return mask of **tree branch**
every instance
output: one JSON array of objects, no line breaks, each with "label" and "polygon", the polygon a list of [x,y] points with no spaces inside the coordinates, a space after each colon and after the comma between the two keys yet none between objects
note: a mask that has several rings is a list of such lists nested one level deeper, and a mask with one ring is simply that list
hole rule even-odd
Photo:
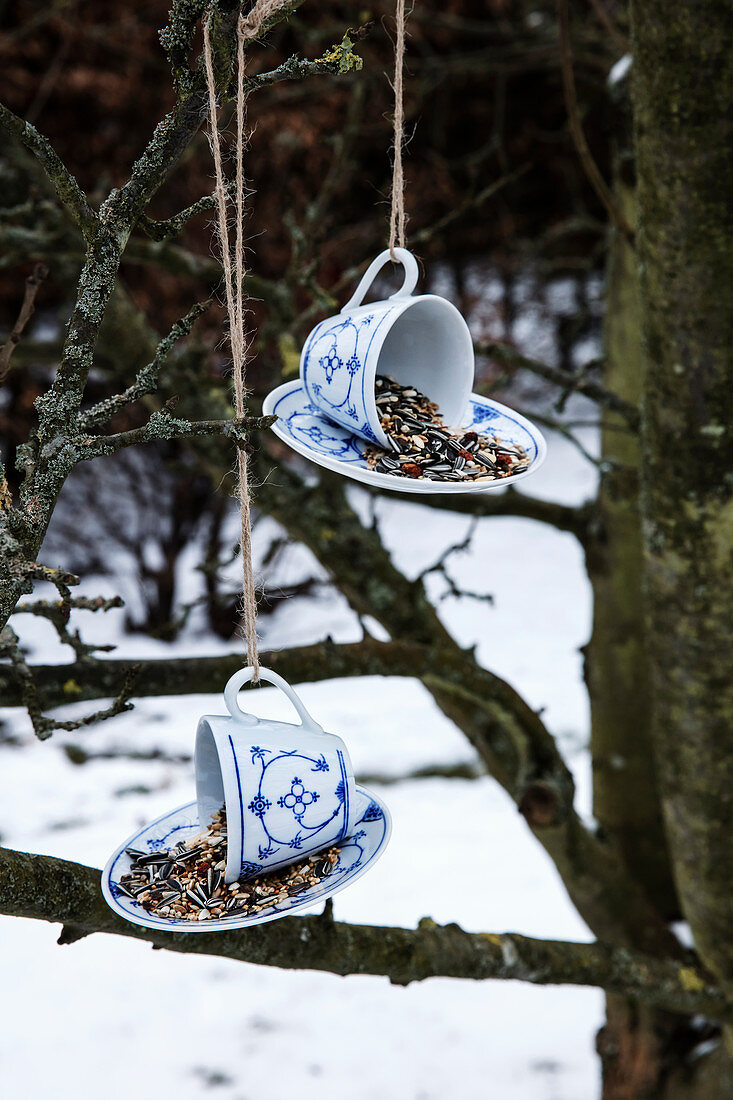
[{"label": "tree branch", "polygon": [[[628,946],[638,942],[651,953],[679,955],[679,944],[647,900],[642,888],[628,877],[614,849],[588,831],[573,809],[573,780],[540,718],[507,683],[481,667],[446,634],[444,640],[379,642],[370,637],[349,646],[330,642],[260,655],[261,661],[295,683],[359,675],[405,676],[421,680],[441,708],[462,729],[488,769],[515,800],[530,827],[556,863],[574,902],[589,925],[603,929],[603,938]],[[241,653],[230,656],[142,662],[136,676],[136,693],[143,696],[216,692],[242,664]],[[75,666],[50,666],[34,669],[44,707],[112,695],[129,662],[103,660],[88,662],[80,672],[76,693],[70,696],[66,689]],[[5,705],[22,704],[17,677],[13,669],[0,666],[0,689]],[[389,592],[377,571],[373,581],[389,599]],[[352,542],[350,552],[355,559],[359,556]]]},{"label": "tree branch", "polygon": [[46,137],[39,132],[31,123],[24,121],[0,102],[0,123],[24,145],[36,158],[42,166],[52,184],[59,199],[70,212],[87,240],[91,241],[99,224],[99,219],[90,206],[85,195],[76,179],[66,167]]},{"label": "tree branch", "polygon": [[286,969],[309,969],[346,975],[359,974],[384,975],[400,986],[438,976],[480,980],[524,980],[534,984],[591,985],[673,1012],[704,1015],[719,1020],[733,1020],[733,1008],[722,993],[692,962],[682,965],[598,943],[590,944],[535,940],[515,934],[467,933],[454,923],[443,927],[424,917],[415,930],[334,922],[327,910],[322,916],[293,917],[243,931],[194,935],[159,932],[124,921],[107,906],[99,890],[100,871],[64,860],[0,848],[0,913],[64,924],[59,942],[68,943],[98,931],[151,942],[155,947],[184,953],[209,955]]},{"label": "tree branch", "polygon": [[352,41],[348,33],[340,45],[334,47],[320,58],[312,60],[292,56],[273,70],[246,78],[245,85],[248,92],[280,82],[302,80],[310,76],[327,74],[336,75],[362,68],[362,59],[351,51]]},{"label": "tree branch", "polygon": [[79,415],[78,428],[82,432],[97,424],[107,421],[120,409],[139,400],[144,396],[151,394],[156,390],[160,372],[173,347],[178,340],[187,336],[191,331],[195,322],[208,308],[211,300],[194,305],[185,317],[174,324],[167,336],[160,341],[156,349],[154,359],[139,371],[132,385],[121,393],[99,402]]},{"label": "tree branch", "polygon": [[10,361],[14,350],[19,341],[22,334],[35,309],[35,298],[42,283],[48,275],[49,269],[45,264],[37,263],[31,275],[26,278],[24,296],[18,318],[6,342],[0,348],[0,384],[3,383],[10,369]]},{"label": "tree branch", "polygon": [[124,448],[150,442],[203,436],[220,435],[232,440],[239,446],[246,445],[248,432],[269,427],[277,417],[247,417],[243,419],[190,421],[173,417],[169,409],[165,408],[152,414],[145,425],[110,435],[81,437],[71,441],[78,462],[116,453]]},{"label": "tree branch", "polygon": [[[280,466],[276,477],[266,477],[261,451],[253,457],[259,481],[258,506],[281,523],[290,534],[312,550],[357,614],[376,617],[393,638],[416,643],[423,659],[416,656],[402,674],[420,678],[444,713],[456,723],[476,749],[492,775],[512,797],[534,833],[552,857],[577,908],[598,938],[659,954],[674,955],[681,947],[647,896],[644,885],[630,876],[617,850],[587,828],[574,809],[574,781],[552,737],[540,718],[512,687],[479,665],[473,653],[462,649],[444,627],[419,580],[408,580],[394,565],[375,527],[365,528],[348,502],[341,478],[323,474],[316,485],[306,485],[286,468]],[[398,674],[393,665],[387,674]]]},{"label": "tree branch", "polygon": [[[208,284],[217,284],[222,276],[221,261],[214,256],[199,255],[169,240],[152,240],[132,236],[122,257],[122,264],[136,264],[161,268],[175,275],[181,275],[201,280]],[[244,285],[248,296],[270,302],[282,293],[279,283],[249,271],[245,274]]]},{"label": "tree branch", "polygon": [[411,247],[416,247],[429,243],[432,239],[463,218],[467,213],[478,209],[486,202],[506,187],[527,173],[531,166],[528,162],[505,174],[473,195],[469,195],[465,201],[447,213],[441,218],[411,235]]},{"label": "tree branch", "polygon": [[[113,701],[109,706],[77,719],[63,720],[59,721],[44,714],[37,683],[32,670],[28,665],[20,645],[18,636],[8,623],[0,633],[0,656],[8,657],[16,674],[22,703],[25,707],[31,720],[35,734],[41,740],[47,739],[57,730],[72,731],[104,721],[133,708],[129,701],[136,670],[136,666],[131,666],[126,669],[121,685],[117,687]],[[67,689],[75,682],[67,681]]]},{"label": "tree branch", "polygon": [[606,7],[603,0],[590,0],[591,5],[599,20],[607,31],[609,35],[621,52],[626,53],[631,51],[632,45],[629,37],[618,28]]},{"label": "tree branch", "polygon": [[45,619],[52,624],[61,643],[70,647],[73,651],[77,661],[82,662],[96,652],[112,652],[117,646],[89,644],[83,641],[78,630],[72,632],[67,628],[72,610],[100,611],[104,612],[124,607],[124,601],[118,596],[106,599],[102,597],[93,598],[81,596],[72,598],[69,594],[57,600],[39,600],[18,603],[12,615],[28,614]]},{"label": "tree branch", "polygon": [[638,429],[640,419],[638,410],[634,405],[608,390],[600,383],[587,377],[583,372],[576,375],[569,375],[566,371],[527,357],[508,345],[497,341],[489,341],[475,347],[476,354],[497,360],[501,363],[513,369],[526,370],[564,389],[577,392],[605,408],[620,413],[634,430]]},{"label": "tree branch", "polygon": [[148,237],[157,242],[165,241],[178,235],[189,220],[198,214],[215,208],[217,203],[216,194],[204,196],[175,215],[167,219],[159,220],[143,215],[138,221],[138,225]]},{"label": "tree branch", "polygon": [[[406,497],[404,503],[426,506],[432,508],[480,518],[495,516],[524,518],[543,523],[574,535],[584,547],[588,547],[595,536],[597,524],[594,501],[589,501],[579,506],[569,506],[527,495],[510,485],[505,491],[477,494],[435,495],[425,494],[418,498]],[[387,495],[377,490],[378,496]]]},{"label": "tree branch", "polygon": [[593,157],[585,137],[577,101],[569,27],[568,0],[557,0],[557,8],[560,37],[562,77],[569,126],[574,143],[585,172],[598,197],[606,209],[612,222],[632,246],[634,242],[634,232],[615,200]]},{"label": "tree branch", "polygon": [[[381,642],[367,636],[361,642],[339,645],[328,640],[313,645],[261,654],[261,662],[294,683],[319,681],[342,676],[365,675],[417,675],[425,659],[424,649],[411,643]],[[238,652],[223,656],[167,659],[145,661],[138,664],[135,689],[138,697],[220,692],[227,679],[242,667],[242,655]],[[43,704],[47,709],[72,702],[99,699],[113,694],[120,679],[131,666],[130,660],[88,660],[83,667],[74,664],[33,666]],[[23,706],[21,684],[16,672],[8,665],[0,665],[0,695],[4,706]],[[66,690],[70,680],[74,681],[73,691]]]}]

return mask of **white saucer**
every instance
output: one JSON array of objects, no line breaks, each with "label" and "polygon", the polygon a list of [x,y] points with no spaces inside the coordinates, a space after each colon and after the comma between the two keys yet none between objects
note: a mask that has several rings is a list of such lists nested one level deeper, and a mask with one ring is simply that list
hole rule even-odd
[{"label": "white saucer", "polygon": [[476,493],[500,489],[520,481],[534,473],[542,464],[546,456],[546,443],[540,431],[526,418],[499,403],[472,393],[468,407],[461,424],[454,427],[501,436],[505,443],[519,445],[525,449],[530,459],[530,468],[521,473],[495,481],[444,482],[396,477],[368,469],[363,453],[366,443],[359,437],[332,422],[311,403],[301,381],[297,379],[279,386],[266,397],[263,404],[263,415],[275,415],[279,418],[272,426],[273,432],[294,450],[319,465],[376,488],[415,494]]},{"label": "white saucer", "polygon": [[385,805],[374,795],[361,786],[356,785],[357,821],[353,834],[339,846],[340,852],[338,863],[327,879],[292,898],[251,915],[196,922],[162,917],[148,912],[118,889],[119,880],[130,868],[131,860],[125,850],[129,848],[154,851],[162,847],[171,847],[201,831],[195,802],[178,808],[133,834],[117,849],[103,869],[101,885],[105,900],[118,915],[133,923],[161,931],[192,932],[226,931],[264,923],[307,909],[340,891],[363,875],[383,853],[391,833],[391,818]]}]

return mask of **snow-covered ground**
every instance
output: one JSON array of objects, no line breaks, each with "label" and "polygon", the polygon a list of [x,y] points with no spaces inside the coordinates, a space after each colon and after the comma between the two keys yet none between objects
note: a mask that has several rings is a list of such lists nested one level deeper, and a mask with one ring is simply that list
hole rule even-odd
[{"label": "snow-covered ground", "polygon": [[[535,988],[515,983],[432,980],[403,989],[383,979],[278,971],[223,960],[172,955],[114,937],[94,936],[66,948],[56,947],[57,927],[8,918],[0,920],[0,960],[4,1005],[0,1060],[7,1096],[75,1100],[163,1097],[252,1100],[264,1097],[442,1100],[592,1100],[599,1093],[593,1034],[602,1021],[602,998],[598,990]],[[394,816],[394,838],[379,865],[334,901],[336,919],[413,926],[423,914],[473,930],[512,930],[536,936],[587,939],[589,934],[569,902],[552,865],[527,830],[512,803],[490,778],[474,779],[410,779],[381,788]],[[164,749],[167,756],[190,755],[197,714],[221,709],[215,695],[141,700],[133,712],[86,731],[36,742],[21,711],[1,711],[0,718],[19,743],[0,743],[0,838],[11,846],[101,865],[113,847],[138,825],[193,797],[191,762],[114,758],[72,764],[64,746],[81,745],[91,753]],[[580,809],[588,814],[587,708],[578,649],[589,637],[590,601],[580,553],[572,537],[525,520],[493,519],[479,523],[470,552],[451,558],[451,573],[465,588],[494,594],[494,603],[445,599],[440,612],[463,645],[478,643],[480,660],[516,686],[534,707],[541,707],[577,777]],[[303,700],[323,724],[347,738],[358,773],[399,776],[425,766],[473,760],[473,750],[418,683],[398,679],[338,681],[302,686]],[[464,536],[469,521],[446,513],[432,514],[421,532],[419,522],[428,511],[395,498],[379,504],[381,526],[398,565],[414,576]],[[340,601],[325,599],[282,607],[268,623],[265,645],[301,644],[329,632],[343,640],[358,638],[360,628]],[[547,465],[526,488],[535,494],[576,503],[593,491],[594,473],[563,440],[552,437]],[[174,647],[121,633],[121,613],[82,618],[84,636],[120,642],[120,656],[221,651],[222,644],[196,634],[196,623]],[[44,660],[68,659],[37,621],[23,623],[25,642]],[[284,714],[282,702],[271,688],[256,695],[261,714]],[[87,581],[88,592],[113,591],[109,578]],[[433,578],[436,599],[444,582]]]}]

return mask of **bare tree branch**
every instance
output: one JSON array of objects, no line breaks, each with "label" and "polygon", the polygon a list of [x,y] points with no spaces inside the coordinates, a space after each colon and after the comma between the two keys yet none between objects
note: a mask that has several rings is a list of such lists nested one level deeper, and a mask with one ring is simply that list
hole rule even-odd
[{"label": "bare tree branch", "polygon": [[190,333],[196,320],[208,309],[211,299],[194,306],[184,318],[174,324],[167,336],[162,339],[158,345],[154,359],[139,371],[133,384],[121,393],[99,402],[79,415],[78,428],[82,432],[97,424],[107,421],[119,410],[156,390],[160,372],[176,342]]},{"label": "bare tree branch", "polygon": [[143,215],[138,221],[138,225],[148,237],[157,242],[165,241],[178,235],[189,220],[198,214],[214,209],[216,205],[216,196],[214,194],[204,196],[175,215],[167,219],[159,220]]},{"label": "bare tree branch", "polygon": [[622,232],[631,245],[634,241],[634,233],[601,173],[589,148],[582,125],[576,92],[569,27],[568,0],[557,0],[557,8],[560,37],[563,86],[570,130],[575,146],[584,169],[589,180],[617,229]]},{"label": "bare tree branch", "polygon": [[631,40],[617,26],[605,5],[604,0],[590,0],[590,3],[599,20],[605,28],[617,47],[624,53],[631,51]]},{"label": "bare tree branch", "polygon": [[405,674],[419,677],[447,716],[454,720],[480,754],[488,770],[509,793],[539,840],[551,855],[579,912],[599,938],[673,956],[680,949],[675,937],[646,895],[645,886],[629,876],[617,851],[586,827],[574,809],[574,783],[554,740],[540,718],[509,685],[480,666],[473,655],[462,649],[443,626],[420,581],[409,581],[393,564],[376,528],[364,528],[348,502],[342,479],[325,474],[317,484],[307,486],[282,466],[274,477],[260,479],[258,507],[278,520],[292,535],[313,551],[357,614],[374,616],[392,636],[421,646]]},{"label": "bare tree branch", "polygon": [[0,123],[24,145],[37,159],[44,169],[56,192],[59,199],[70,212],[87,240],[91,241],[99,225],[98,217],[89,204],[85,195],[76,179],[66,167],[46,137],[39,132],[32,124],[21,119],[0,102]]},{"label": "bare tree branch", "polygon": [[71,598],[70,594],[58,600],[38,600],[18,603],[12,615],[28,614],[45,619],[52,624],[61,643],[70,647],[73,651],[77,661],[83,662],[95,652],[112,652],[117,646],[89,644],[82,640],[78,630],[71,632],[68,628],[71,612],[77,610],[96,612],[100,611],[104,612],[124,606],[124,601],[118,596],[106,599],[102,597],[93,598],[81,596]]},{"label": "bare tree branch", "polygon": [[639,409],[607,389],[600,383],[590,378],[582,371],[575,375],[523,355],[513,347],[497,341],[489,341],[475,347],[476,354],[496,360],[510,368],[526,370],[564,389],[577,392],[605,408],[617,412],[624,417],[632,428],[637,429],[639,425]]},{"label": "bare tree branch", "polygon": [[527,495],[510,485],[506,490],[476,494],[435,495],[425,494],[418,498],[406,497],[402,502],[480,518],[487,517],[516,517],[534,520],[573,534],[584,547],[589,546],[597,533],[598,524],[595,506],[592,500],[580,506],[569,506]]},{"label": "bare tree branch", "polygon": [[99,889],[100,871],[64,860],[0,848],[0,913],[64,924],[59,943],[69,943],[96,932],[120,935],[152,943],[155,947],[190,954],[210,955],[286,969],[309,969],[346,975],[365,974],[385,975],[400,986],[438,976],[480,980],[523,980],[534,984],[593,985],[672,1012],[697,1013],[719,1020],[733,1021],[733,1007],[725,996],[691,960],[681,964],[673,960],[659,959],[600,943],[587,944],[536,940],[511,933],[467,933],[455,924],[441,926],[424,917],[416,929],[345,924],[332,919],[329,907],[321,916],[295,917],[243,931],[193,935],[159,932],[123,921],[106,905]]},{"label": "bare tree branch", "polygon": [[[192,47],[195,26],[205,7],[201,3],[174,4],[169,22],[161,36],[176,76],[177,96],[175,107],[158,125],[122,188],[112,190],[100,207],[99,216],[92,212],[78,185],[44,137],[5,108],[0,108],[0,120],[39,157],[54,181],[58,192],[80,223],[88,245],[67,330],[61,360],[50,388],[35,400],[39,430],[17,451],[17,466],[23,475],[18,508],[13,506],[4,472],[0,468],[0,625],[6,622],[18,598],[28,589],[19,562],[36,559],[61,487],[77,462],[152,438],[173,438],[202,434],[208,424],[213,431],[228,434],[243,442],[237,426],[205,421],[194,424],[172,418],[168,408],[156,414],[145,427],[114,437],[80,441],[74,437],[94,352],[125,249],[134,227],[144,215],[147,204],[164,183],[206,118],[208,99],[200,57],[196,69],[189,68],[187,53]],[[217,94],[222,102],[232,96],[237,10],[215,8],[212,29]],[[304,75],[315,64],[321,72],[342,73],[360,67],[362,61],[353,51],[354,36],[346,34],[341,43],[312,63],[294,63],[276,78]],[[277,11],[262,30],[283,20],[299,6],[301,0],[292,0]]]},{"label": "bare tree branch", "polygon": [[169,409],[165,408],[152,414],[147,423],[137,428],[102,436],[78,437],[74,442],[77,462],[115,453],[124,448],[150,442],[202,436],[221,435],[232,440],[239,446],[247,445],[248,432],[269,427],[276,418],[271,416],[261,417],[247,417],[243,419],[190,421],[173,417]]},{"label": "bare tree branch", "polygon": [[[359,675],[413,676],[426,685],[443,711],[463,730],[490,772],[514,798],[530,827],[556,863],[574,902],[589,925],[604,929],[604,937],[628,946],[636,940],[652,953],[680,954],[679,944],[646,898],[642,887],[628,877],[614,849],[585,828],[573,808],[573,780],[540,718],[506,682],[479,666],[446,634],[444,640],[379,642],[369,637],[352,645],[336,645],[328,641],[296,649],[261,654],[262,661],[295,683]],[[142,662],[136,677],[137,695],[187,694],[220,691],[224,681],[242,666],[241,653],[230,656]],[[70,697],[65,688],[75,666],[51,666],[34,669],[44,707],[112,695],[129,664],[122,661],[89,661],[78,678],[79,693]],[[23,704],[16,671],[0,666],[0,691],[7,705]],[[379,573],[377,556],[374,583],[388,600],[390,592]],[[404,606],[396,608],[396,617],[409,613]],[[351,554],[357,555],[351,538]],[[393,593],[394,603],[403,601]]]},{"label": "bare tree branch", "polygon": [[18,318],[6,342],[0,348],[0,385],[4,381],[9,371],[11,356],[23,332],[35,309],[35,298],[42,283],[48,275],[49,269],[45,264],[37,263],[31,275],[26,278],[24,296]]},{"label": "bare tree branch", "polygon": [[411,235],[411,247],[419,246],[427,243],[446,229],[461,219],[468,213],[479,208],[507,186],[523,176],[530,170],[531,164],[524,164],[505,174],[473,195],[469,195],[464,202],[430,225],[425,227]]},{"label": "bare tree branch", "polygon": [[[41,740],[47,740],[55,730],[72,731],[104,721],[133,708],[129,701],[137,666],[130,666],[125,670],[121,684],[117,687],[113,701],[109,706],[77,719],[57,720],[44,714],[39,694],[38,686],[32,670],[27,663],[19,642],[18,636],[10,625],[6,625],[0,633],[0,656],[9,657],[20,687],[21,698],[31,720],[35,734]],[[67,683],[67,689],[75,682],[70,679]]]}]

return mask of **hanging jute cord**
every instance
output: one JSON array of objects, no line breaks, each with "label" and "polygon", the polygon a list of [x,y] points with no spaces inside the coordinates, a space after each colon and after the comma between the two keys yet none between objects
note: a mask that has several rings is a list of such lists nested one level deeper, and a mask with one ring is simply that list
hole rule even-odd
[{"label": "hanging jute cord", "polygon": [[393,170],[391,197],[390,234],[389,246],[392,259],[396,261],[395,246],[405,247],[405,223],[403,153],[404,108],[403,97],[403,77],[405,46],[405,31],[406,25],[405,0],[396,0],[395,72],[393,85],[395,101],[394,113]]},{"label": "hanging jute cord", "polygon": [[[227,190],[223,171],[210,32],[211,15],[205,20],[203,29],[204,59],[209,102],[210,138],[215,170],[218,231],[224,275],[225,292],[233,366],[236,417],[242,420],[245,416],[245,387],[247,344],[244,321],[244,172],[243,168],[245,112],[244,75],[245,42],[258,36],[265,24],[277,11],[286,6],[289,0],[258,0],[246,17],[240,15],[237,26],[236,164],[235,177],[235,245],[233,266],[229,235]],[[255,671],[254,680],[259,678],[256,593],[252,559],[251,510],[247,452],[238,447],[238,473],[241,510],[241,531],[240,536],[243,577],[243,621],[248,663]]]}]

